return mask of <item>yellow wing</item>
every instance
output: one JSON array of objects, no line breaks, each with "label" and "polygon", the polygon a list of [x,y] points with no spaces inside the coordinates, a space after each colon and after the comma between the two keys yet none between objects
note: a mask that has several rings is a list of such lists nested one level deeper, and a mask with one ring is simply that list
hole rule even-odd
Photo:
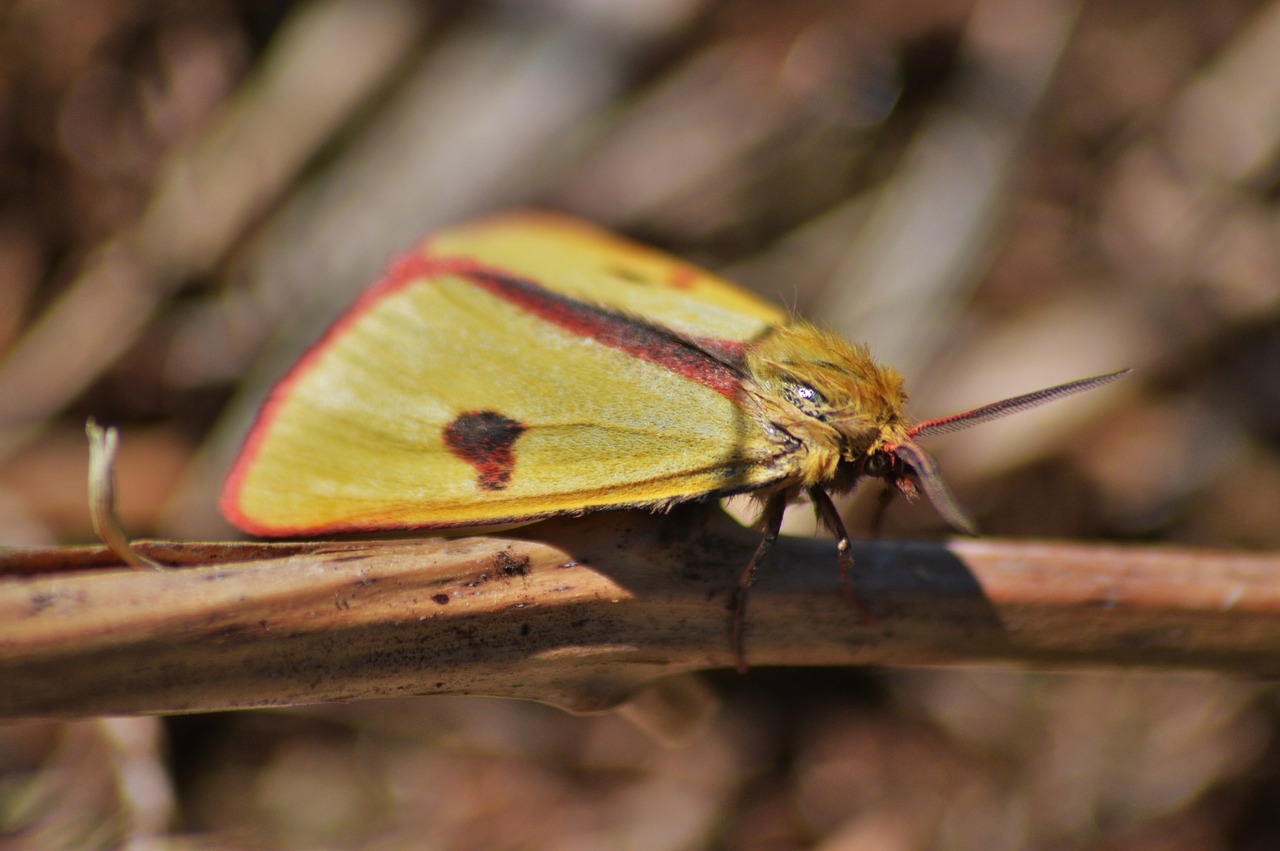
[{"label": "yellow wing", "polygon": [[[241,528],[263,534],[301,534],[344,530],[468,526],[515,522],[606,507],[652,506],[701,496],[760,488],[793,474],[794,446],[762,424],[751,397],[738,388],[733,367],[682,342],[681,335],[743,340],[756,336],[781,311],[707,274],[561,219],[525,217],[450,231],[429,241],[429,251],[376,286],[308,353],[273,392],[229,477],[223,498],[224,513]],[[591,274],[611,265],[626,271],[621,281]],[[636,320],[651,316],[680,334]]]},{"label": "yellow wing", "polygon": [[623,238],[591,224],[563,215],[537,211],[504,213],[431,235],[419,247],[419,251],[433,257],[464,257],[507,270],[511,274],[532,280],[549,290],[647,320],[686,335],[744,342],[789,319],[786,310],[705,270],[664,253]]}]

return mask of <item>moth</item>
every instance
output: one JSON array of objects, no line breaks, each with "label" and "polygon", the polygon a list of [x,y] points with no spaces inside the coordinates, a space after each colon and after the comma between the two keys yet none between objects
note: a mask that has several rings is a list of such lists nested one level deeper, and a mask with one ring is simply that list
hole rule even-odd
[{"label": "moth", "polygon": [[875,362],[868,351],[702,269],[574,219],[547,213],[519,213],[490,218],[433,234],[389,268],[297,363],[270,393],[227,478],[220,503],[226,518],[247,532],[270,536],[304,536],[339,532],[507,526],[604,509],[666,509],[675,504],[750,492],[762,501],[763,541],[742,573],[733,609],[734,647],[742,663],[742,610],[757,567],[776,540],[787,504],[806,494],[837,541],[841,580],[849,600],[850,540],[830,494],[848,492],[861,477],[879,478],[910,498],[923,493],[952,527],[971,533],[975,526],[953,498],[919,439],[975,425],[1114,381],[1123,371],[1079,380],[914,425],[903,412],[907,396],[899,372]]}]

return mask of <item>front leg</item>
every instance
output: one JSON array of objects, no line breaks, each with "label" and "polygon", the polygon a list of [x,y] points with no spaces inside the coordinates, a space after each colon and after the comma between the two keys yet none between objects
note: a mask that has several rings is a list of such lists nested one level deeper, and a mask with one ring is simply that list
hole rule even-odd
[{"label": "front leg", "polygon": [[781,490],[767,497],[759,524],[763,530],[763,538],[741,574],[731,607],[731,638],[738,672],[745,674],[748,668],[744,648],[744,621],[749,587],[755,582],[758,566],[774,546],[779,534],[787,503],[787,494],[785,490]]},{"label": "front leg", "polygon": [[846,602],[857,611],[863,620],[872,625],[878,625],[881,621],[857,598],[850,581],[854,564],[849,536],[837,509],[827,492],[819,486],[809,488],[808,493],[815,507],[819,522],[836,536],[841,589]]}]

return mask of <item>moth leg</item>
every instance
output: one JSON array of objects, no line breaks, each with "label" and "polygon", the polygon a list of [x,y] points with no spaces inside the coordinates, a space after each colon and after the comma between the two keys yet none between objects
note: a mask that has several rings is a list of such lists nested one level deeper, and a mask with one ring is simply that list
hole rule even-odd
[{"label": "moth leg", "polygon": [[892,487],[886,486],[882,487],[877,497],[876,504],[871,516],[869,526],[869,533],[871,538],[879,538],[882,530],[883,523],[896,492]]},{"label": "moth leg", "polygon": [[779,491],[768,498],[759,522],[765,534],[740,576],[731,607],[731,627],[732,643],[738,672],[744,674],[748,671],[744,645],[744,622],[749,587],[755,582],[758,567],[773,547],[779,535],[787,501],[786,491]]},{"label": "moth leg", "polygon": [[841,589],[846,602],[857,611],[860,617],[869,624],[877,625],[881,622],[856,596],[850,583],[850,577],[854,564],[849,536],[840,517],[838,510],[825,490],[819,487],[811,487],[808,493],[817,513],[820,522],[836,537]]}]

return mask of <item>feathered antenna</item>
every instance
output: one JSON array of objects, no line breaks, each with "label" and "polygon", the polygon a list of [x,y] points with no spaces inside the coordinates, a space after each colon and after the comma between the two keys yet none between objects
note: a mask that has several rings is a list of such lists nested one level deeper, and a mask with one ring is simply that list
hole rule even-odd
[{"label": "feathered antenna", "polygon": [[1065,383],[996,402],[965,412],[919,423],[907,431],[912,436],[928,436],[953,432],[1019,412],[1077,393],[1103,386],[1128,374],[1132,370],[1127,369]]},{"label": "feathered antenna", "polygon": [[1073,381],[996,402],[965,412],[919,423],[908,430],[908,434],[913,440],[884,446],[884,457],[876,463],[868,459],[863,468],[867,474],[885,479],[909,498],[914,498],[920,491],[925,494],[943,519],[956,530],[973,535],[977,534],[976,526],[948,489],[932,456],[915,442],[913,438],[953,432],[1032,408],[1077,393],[1103,386],[1131,372],[1126,370]]}]

